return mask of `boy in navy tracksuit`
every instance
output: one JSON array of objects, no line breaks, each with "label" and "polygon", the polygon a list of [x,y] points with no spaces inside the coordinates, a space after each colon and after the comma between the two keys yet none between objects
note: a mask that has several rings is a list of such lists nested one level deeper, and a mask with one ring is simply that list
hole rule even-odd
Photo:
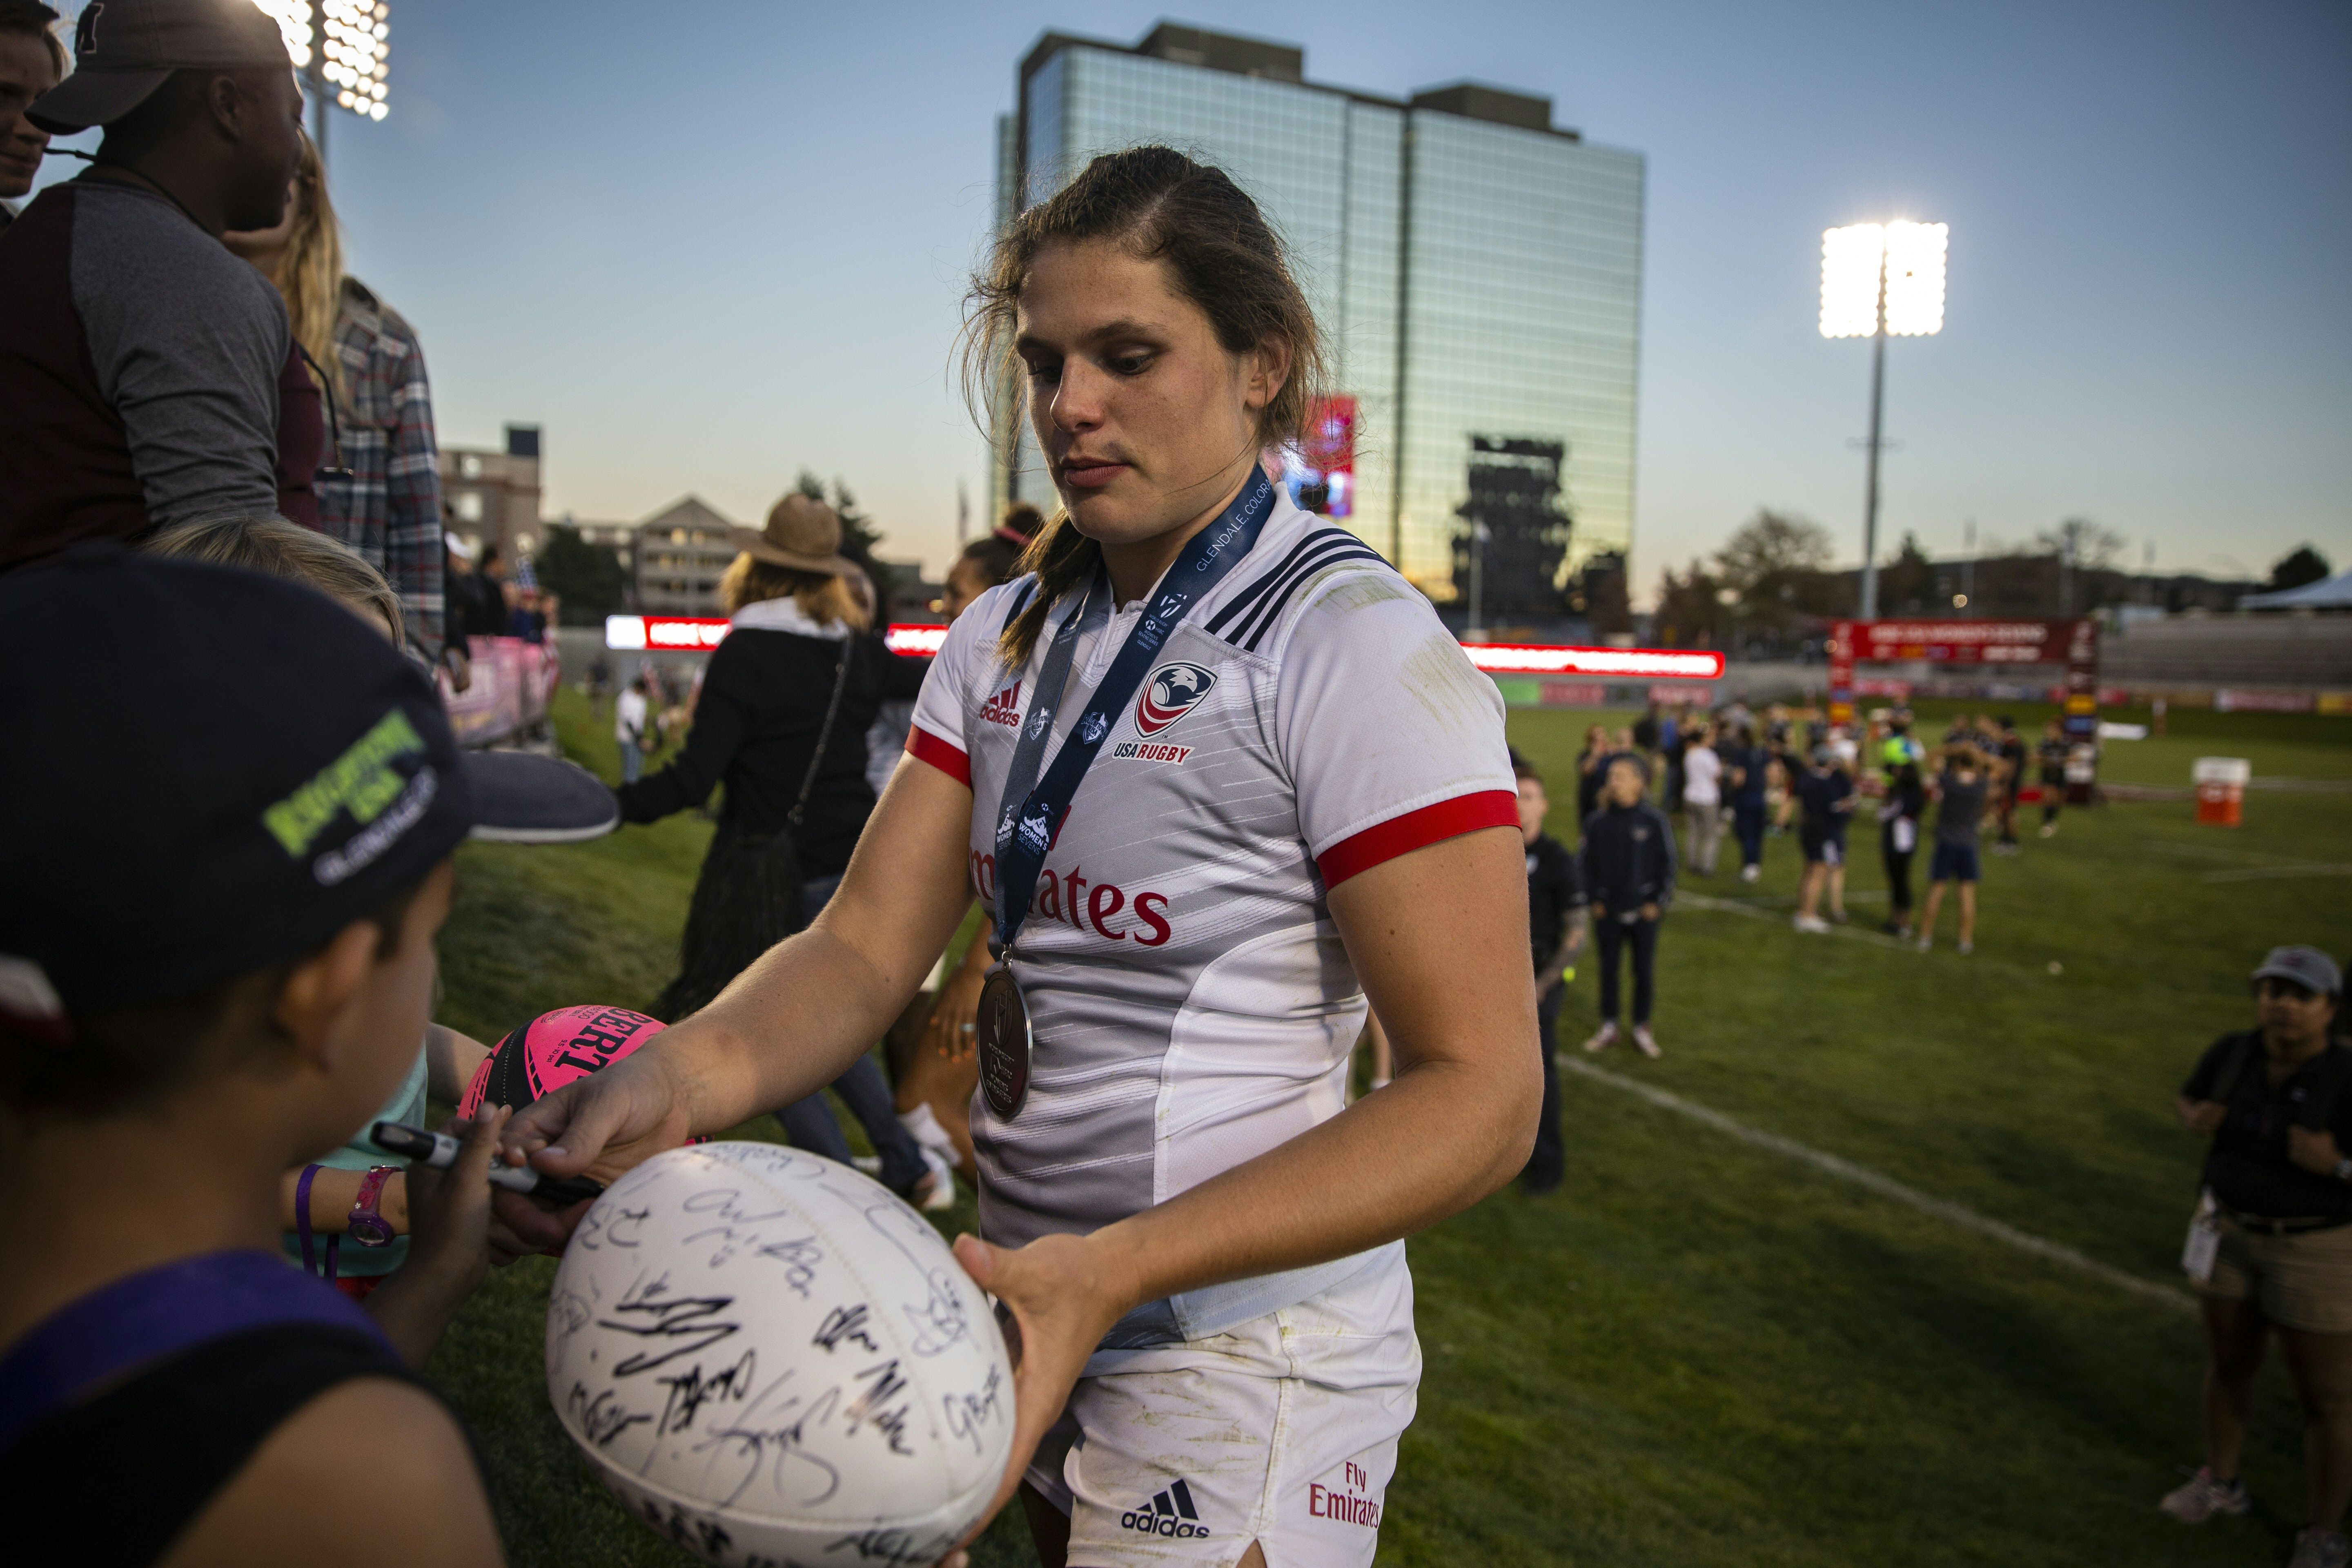
[{"label": "boy in navy tracksuit", "polygon": [[1646,800],[1644,773],[1636,760],[1625,756],[1611,762],[1601,805],[1586,822],[1578,864],[1597,938],[1601,1028],[1584,1044],[1587,1052],[1603,1051],[1617,1039],[1619,953],[1630,944],[1634,975],[1633,1042],[1645,1057],[1655,1058],[1662,1053],[1648,1026],[1654,996],[1654,972],[1658,927],[1672,896],[1675,868],[1673,836],[1664,816]]},{"label": "boy in navy tracksuit", "polygon": [[1529,890],[1529,929],[1538,1004],[1538,1016],[1543,1095],[1537,1138],[1522,1176],[1523,1188],[1534,1195],[1558,1189],[1564,1177],[1564,1151],[1559,1130],[1559,1103],[1554,1058],[1559,1014],[1566,995],[1566,981],[1573,976],[1572,960],[1583,946],[1585,899],[1572,852],[1542,830],[1549,807],[1542,778],[1528,762],[1512,752]]}]

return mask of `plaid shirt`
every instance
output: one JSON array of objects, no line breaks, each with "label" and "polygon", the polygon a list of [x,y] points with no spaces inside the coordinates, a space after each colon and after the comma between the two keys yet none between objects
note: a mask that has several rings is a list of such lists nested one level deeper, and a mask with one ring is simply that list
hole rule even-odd
[{"label": "plaid shirt", "polygon": [[428,660],[437,658],[444,641],[446,552],[436,443],[425,368],[419,343],[408,323],[355,279],[345,278],[336,337],[349,396],[339,399],[341,466],[352,470],[350,479],[320,477],[316,482],[322,531],[353,548],[383,574],[404,606],[409,637]]}]

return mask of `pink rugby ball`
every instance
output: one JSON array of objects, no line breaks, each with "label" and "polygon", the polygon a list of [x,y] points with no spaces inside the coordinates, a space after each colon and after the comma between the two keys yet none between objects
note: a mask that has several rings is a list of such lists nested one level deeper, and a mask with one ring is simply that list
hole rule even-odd
[{"label": "pink rugby ball", "polygon": [[467,1117],[485,1102],[519,1108],[558,1088],[626,1057],[664,1028],[665,1024],[642,1013],[618,1007],[587,1004],[541,1014],[500,1039],[477,1070],[457,1107]]}]

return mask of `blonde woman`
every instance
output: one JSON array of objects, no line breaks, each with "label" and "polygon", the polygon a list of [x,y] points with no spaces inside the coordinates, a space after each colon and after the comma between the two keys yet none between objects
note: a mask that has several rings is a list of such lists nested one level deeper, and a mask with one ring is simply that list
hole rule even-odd
[{"label": "blonde woman", "polygon": [[[644,824],[701,804],[723,780],[724,805],[690,904],[678,974],[653,1009],[673,1022],[702,1008],[768,948],[807,925],[837,888],[877,797],[866,779],[866,735],[884,700],[910,700],[920,691],[926,663],[892,655],[869,632],[870,603],[852,591],[838,516],[822,502],[794,492],[775,504],[762,531],[738,530],[739,554],[719,584],[732,628],[708,662],[685,746],[667,767],[618,790],[624,821]],[[833,1085],[856,1114],[884,1162],[883,1180],[903,1194],[929,1195],[937,1175],[897,1116],[890,1092],[870,1058],[860,1057]],[[820,1096],[811,1095],[777,1113],[797,1146],[847,1163],[850,1150]]]},{"label": "blonde woman", "polygon": [[468,683],[463,637],[445,637],[446,565],[436,443],[424,357],[413,329],[364,285],[344,273],[341,233],[316,150],[305,137],[283,220],[272,229],[225,233],[224,243],[269,278],[284,299],[294,336],[322,386],[328,407],[329,460],[315,480],[320,531],[348,545],[384,575],[399,597],[408,639],[427,659],[445,658],[459,690]]}]

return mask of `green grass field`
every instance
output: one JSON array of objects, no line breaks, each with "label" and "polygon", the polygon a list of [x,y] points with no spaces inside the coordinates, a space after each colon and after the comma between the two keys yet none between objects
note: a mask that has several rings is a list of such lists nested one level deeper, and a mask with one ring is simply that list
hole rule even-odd
[{"label": "green grass field", "polygon": [[[2282,1563],[2300,1518],[2299,1422],[2278,1372],[2267,1376],[2247,1467],[2256,1513],[2185,1531],[2152,1508],[2197,1453],[2198,1337],[2187,1296],[2156,1300],[1914,1209],[1594,1079],[1563,1079],[1568,1184],[1539,1201],[1507,1191],[1411,1243],[1427,1373],[1387,1510],[1380,1561],[1397,1564],[2213,1564]],[[2171,1122],[2172,1090],[2203,1045],[2250,1017],[2243,975],[2272,942],[2309,940],[2342,954],[2352,913],[2352,795],[2255,791],[2240,830],[2197,827],[2184,801],[2068,812],[2058,837],[1987,862],[1976,954],[1916,953],[1859,933],[1805,937],[1789,928],[1798,858],[1793,837],[1769,839],[1760,884],[1685,882],[1728,907],[1675,910],[1661,941],[1658,1063],[1612,1052],[1601,1066],[2168,1287],[2201,1151]],[[457,910],[443,937],[444,1019],[488,1040],[542,1008],[586,1000],[645,1005],[668,976],[707,824],[685,817],[576,847],[468,847]],[[456,1325],[430,1370],[473,1425],[488,1464],[511,1559],[521,1565],[688,1562],[618,1511],[558,1429],[542,1393],[541,1342],[549,1260],[499,1273]],[[2352,721],[2181,712],[2168,738],[2109,747],[2107,779],[2183,785],[2195,755],[2248,756],[2258,776],[2352,782]],[[1582,724],[1625,715],[1515,712],[1512,739],[1565,787]],[[567,692],[559,713],[567,751],[613,777],[610,731]],[[1858,929],[1884,913],[1874,837],[1858,826],[1850,892]],[[982,1545],[982,1563],[1032,1562],[1019,1521],[1003,1519]],[[1594,1018],[1589,966],[1560,1029],[1571,1052]],[[1930,741],[1949,707],[1922,708]]]}]

